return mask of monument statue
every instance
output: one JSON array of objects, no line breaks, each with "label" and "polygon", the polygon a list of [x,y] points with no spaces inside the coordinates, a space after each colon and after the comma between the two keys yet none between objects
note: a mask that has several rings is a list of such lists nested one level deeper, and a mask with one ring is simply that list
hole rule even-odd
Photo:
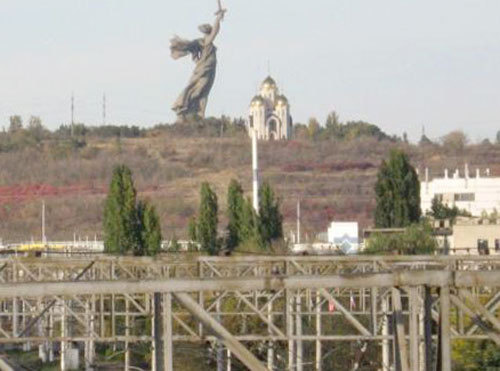
[{"label": "monument statue", "polygon": [[219,9],[215,14],[216,18],[213,26],[209,24],[204,24],[199,26],[199,30],[205,35],[201,38],[190,41],[174,36],[171,40],[171,44],[170,48],[173,59],[178,59],[190,54],[193,60],[196,64],[193,74],[187,86],[180,95],[174,104],[172,108],[176,113],[178,117],[178,121],[186,121],[186,118],[193,117],[204,118],[209,93],[213,85],[215,79],[217,59],[216,58],[216,48],[214,45],[214,41],[219,32],[221,23],[227,10],[222,8],[220,0],[218,0]]}]

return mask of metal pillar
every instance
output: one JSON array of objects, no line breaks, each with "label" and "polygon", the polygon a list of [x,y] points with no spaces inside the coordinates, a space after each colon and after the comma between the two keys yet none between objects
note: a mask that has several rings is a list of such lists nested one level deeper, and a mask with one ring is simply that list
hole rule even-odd
[{"label": "metal pillar", "polygon": [[390,353],[389,340],[386,338],[389,334],[389,318],[388,311],[389,313],[388,297],[383,297],[381,304],[381,310],[383,314],[382,336],[386,337],[382,340],[382,371],[390,371],[391,367],[390,366]]},{"label": "metal pillar", "polygon": [[[274,344],[272,341],[268,341],[267,344],[267,367],[270,371],[274,369]],[[272,335],[273,333],[272,329],[270,325],[273,321],[272,311],[273,307],[273,303],[272,302],[267,304],[267,319],[269,324],[268,327],[268,331],[269,335]]]},{"label": "metal pillar", "polygon": [[424,290],[424,333],[425,355],[425,360],[426,370],[433,370],[433,366],[434,362],[433,358],[432,329],[432,303],[431,288],[425,285]]},{"label": "metal pillar", "polygon": [[[129,309],[130,311],[129,301],[127,296],[124,297],[125,301],[125,336],[128,338],[130,335],[130,322]],[[123,350],[125,351],[124,358],[124,369],[125,371],[129,371],[130,369],[130,345],[128,340],[126,340],[124,344],[125,349]]]},{"label": "metal pillar", "polygon": [[441,371],[451,371],[451,353],[450,330],[450,290],[449,286],[444,286],[440,288],[440,355]]},{"label": "metal pillar", "polygon": [[153,296],[154,316],[153,320],[154,324],[154,329],[153,333],[154,341],[154,356],[153,360],[154,364],[154,371],[165,371],[164,368],[162,337],[163,327],[161,302],[162,300],[161,293],[154,293]]},{"label": "metal pillar", "polygon": [[164,293],[163,296],[163,344],[164,366],[164,371],[174,371],[173,364],[173,334],[172,311],[172,293]]},{"label": "metal pillar", "polygon": [[267,371],[267,370],[258,359],[218,322],[216,321],[192,299],[190,295],[185,293],[175,293],[174,295],[177,301],[178,301],[192,314],[217,336],[218,338],[222,340],[228,349],[239,358],[242,363],[252,371]]},{"label": "metal pillar", "polygon": [[409,343],[410,367],[411,371],[419,371],[419,343],[418,320],[419,309],[418,294],[418,287],[410,287],[409,292],[409,310],[410,314],[409,323]]},{"label": "metal pillar", "polygon": [[[62,371],[66,371],[67,369],[66,358],[66,354],[68,346],[67,345],[67,341],[63,340],[60,344],[60,370]],[[66,314],[67,314],[66,306],[64,300],[60,303],[62,303],[61,318],[61,334],[62,338],[66,338],[67,336],[67,318]]]},{"label": "metal pillar", "polygon": [[297,371],[303,371],[303,341],[301,340],[302,334],[302,311],[301,294],[300,290],[297,290],[296,299],[296,334],[297,338],[296,343],[296,367]]},{"label": "metal pillar", "polygon": [[399,362],[399,366],[401,371],[409,371],[408,360],[408,354],[406,342],[405,337],[404,324],[402,304],[401,299],[400,292],[398,288],[392,288],[393,313],[393,317],[395,326],[395,332],[396,366]]},{"label": "metal pillar", "polygon": [[316,334],[318,338],[315,343],[315,353],[316,357],[315,364],[315,371],[322,371],[322,349],[320,337],[322,332],[321,327],[321,301],[322,299],[319,291],[316,291]]}]

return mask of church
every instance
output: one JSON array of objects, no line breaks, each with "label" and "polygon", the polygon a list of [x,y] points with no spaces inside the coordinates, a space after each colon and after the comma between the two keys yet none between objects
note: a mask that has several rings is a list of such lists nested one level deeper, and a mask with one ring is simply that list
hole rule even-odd
[{"label": "church", "polygon": [[287,99],[284,95],[280,95],[279,90],[276,83],[272,77],[268,76],[261,85],[259,94],[254,97],[251,102],[249,112],[249,118],[247,124],[250,137],[255,129],[258,140],[287,140],[292,138],[292,118],[290,114],[290,107]]}]

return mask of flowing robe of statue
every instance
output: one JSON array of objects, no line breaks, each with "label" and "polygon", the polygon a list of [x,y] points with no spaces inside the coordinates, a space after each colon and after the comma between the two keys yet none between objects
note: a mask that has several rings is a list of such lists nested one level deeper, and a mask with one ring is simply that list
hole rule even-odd
[{"label": "flowing robe of statue", "polygon": [[219,31],[220,27],[220,23],[224,16],[225,10],[220,10],[217,14],[216,20],[214,26],[208,25],[203,25],[199,27],[200,31],[206,35],[204,38],[188,41],[175,36],[171,41],[171,54],[174,59],[178,59],[187,55],[191,54],[193,60],[196,64],[193,74],[188,84],[176,101],[172,108],[177,114],[179,121],[185,121],[187,116],[204,118],[209,93],[215,80],[217,60],[216,55],[216,48],[213,42]]}]

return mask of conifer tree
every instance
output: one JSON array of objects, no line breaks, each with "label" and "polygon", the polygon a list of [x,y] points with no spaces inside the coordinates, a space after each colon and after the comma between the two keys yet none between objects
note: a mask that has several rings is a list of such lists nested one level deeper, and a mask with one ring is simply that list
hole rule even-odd
[{"label": "conifer tree", "polygon": [[413,223],[418,222],[421,216],[420,203],[420,184],[415,169],[410,163],[406,154],[399,150],[392,150],[388,161],[383,161],[378,173],[375,188],[376,198],[375,223],[377,228],[383,228],[406,227]]},{"label": "conifer tree", "polygon": [[161,249],[162,236],[160,222],[155,207],[148,202],[140,201],[137,205],[137,229],[138,235],[137,237],[139,241],[134,252],[135,256],[155,256]]},{"label": "conifer tree", "polygon": [[218,209],[217,196],[208,183],[204,182],[201,186],[200,196],[201,196],[199,209],[198,224],[197,222],[196,234],[197,240],[200,244],[202,250],[206,251],[211,255],[217,255],[220,249],[219,241],[217,237],[218,217]]},{"label": "conifer tree", "polygon": [[242,218],[244,203],[243,190],[240,183],[233,179],[229,184],[227,196],[227,215],[228,219],[227,234],[227,240],[226,244],[228,249],[232,250],[238,246],[241,241]]},{"label": "conifer tree", "polygon": [[123,254],[130,250],[134,250],[137,246],[137,227],[136,204],[136,191],[133,184],[132,178],[132,174],[129,168],[124,165],[119,165],[114,168],[109,190],[105,203],[104,218],[103,222],[104,226],[104,243],[106,252],[118,254]]},{"label": "conifer tree", "polygon": [[263,247],[268,247],[273,240],[283,237],[283,229],[282,227],[283,217],[280,211],[280,200],[275,195],[274,191],[268,183],[264,183],[260,189],[259,194],[259,220],[258,224],[259,240]]}]

